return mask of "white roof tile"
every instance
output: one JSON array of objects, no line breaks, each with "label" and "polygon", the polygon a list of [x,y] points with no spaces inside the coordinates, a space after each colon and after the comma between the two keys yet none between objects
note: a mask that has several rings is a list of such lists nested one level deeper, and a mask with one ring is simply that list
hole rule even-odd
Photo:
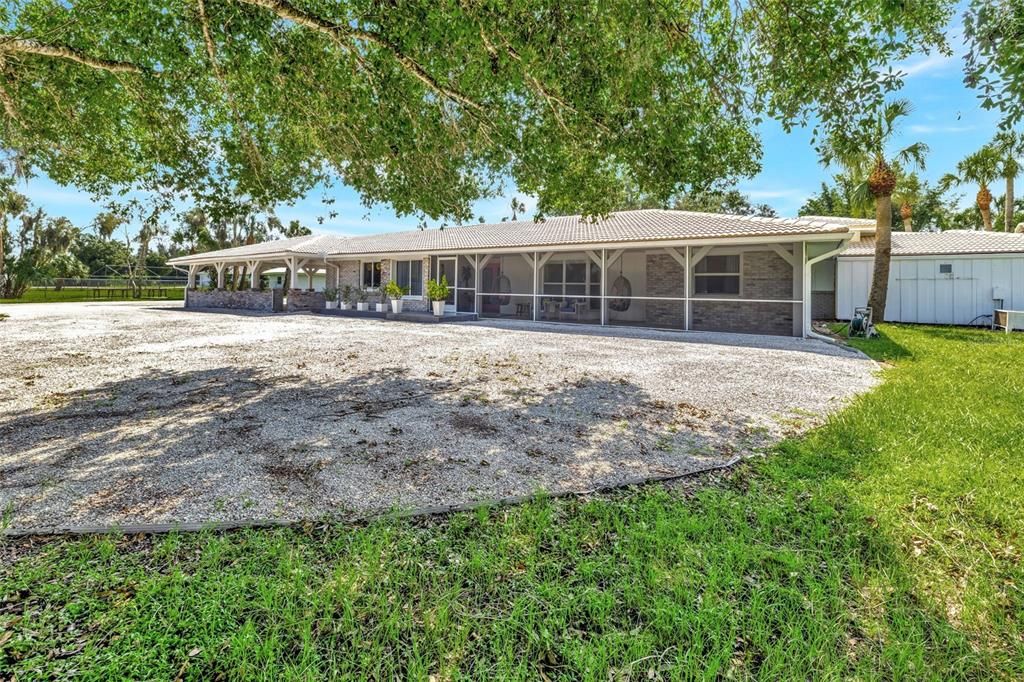
[{"label": "white roof tile", "polygon": [[789,218],[769,218],[655,209],[616,212],[601,220],[583,219],[580,215],[552,217],[540,222],[529,220],[388,233],[350,238],[329,236],[310,237],[276,241],[173,259],[172,264],[273,255],[301,254],[358,255],[463,251],[484,251],[490,249],[531,249],[555,246],[699,239],[732,239],[768,236],[788,237],[832,233],[840,235],[847,233],[850,219],[819,217]]},{"label": "white roof tile", "polygon": [[[893,231],[892,236],[892,256],[951,255],[987,254],[1004,253],[1024,253],[1024,234],[999,232],[989,232],[970,230],[951,230],[943,232],[907,232]],[[858,242],[852,242],[841,256],[874,256],[875,240],[871,238],[865,238]]]}]

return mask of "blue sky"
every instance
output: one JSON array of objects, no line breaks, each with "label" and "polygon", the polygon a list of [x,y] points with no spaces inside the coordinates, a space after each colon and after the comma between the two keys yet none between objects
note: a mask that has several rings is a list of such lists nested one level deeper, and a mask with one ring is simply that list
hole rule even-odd
[{"label": "blue sky", "polygon": [[[981,109],[975,92],[964,87],[962,80],[962,36],[958,16],[949,32],[954,55],[918,55],[894,66],[907,74],[900,96],[910,100],[914,106],[913,114],[904,122],[901,143],[921,141],[931,146],[925,178],[935,180],[953,169],[957,161],[989,140],[995,131],[999,116]],[[831,177],[832,170],[821,167],[811,145],[810,131],[801,129],[786,134],[778,124],[767,122],[759,128],[763,143],[763,170],[755,177],[741,180],[738,187],[756,203],[769,203],[783,216],[794,216],[803,202]],[[297,218],[315,231],[345,234],[362,234],[415,228],[418,222],[412,217],[399,218],[388,206],[363,207],[355,191],[340,185],[329,192],[336,200],[328,209],[321,203],[323,192],[315,192],[293,206],[278,206],[277,214],[284,222]],[[77,225],[86,227],[101,208],[87,194],[57,185],[45,177],[35,177],[20,190],[50,214],[67,216]],[[508,215],[509,199],[515,194],[527,204],[527,215],[531,215],[535,204],[531,197],[515,193],[513,188],[503,197],[478,203],[474,211],[488,222],[495,222]],[[317,219],[330,211],[338,212],[337,216],[318,224]],[[966,187],[962,193],[964,203],[974,192]]]}]

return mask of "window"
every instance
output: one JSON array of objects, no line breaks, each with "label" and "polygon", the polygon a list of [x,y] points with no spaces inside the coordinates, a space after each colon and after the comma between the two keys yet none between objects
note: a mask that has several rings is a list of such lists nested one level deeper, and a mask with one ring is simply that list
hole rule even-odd
[{"label": "window", "polygon": [[741,259],[739,255],[713,255],[707,256],[698,263],[694,270],[694,287],[696,295],[740,295],[740,266]]},{"label": "window", "polygon": [[408,295],[415,296],[423,296],[422,268],[422,260],[413,260],[411,261],[396,261],[394,264],[395,269],[393,276],[397,283],[406,290]]},{"label": "window", "polygon": [[362,288],[367,289],[379,289],[381,282],[382,265],[381,261],[364,261],[362,264]]},{"label": "window", "polygon": [[549,295],[573,297],[585,297],[588,293],[588,286],[599,293],[600,269],[595,266],[589,268],[586,261],[566,261],[565,262],[549,263],[544,266],[543,274],[542,293]]},{"label": "window", "polygon": [[952,274],[953,271],[951,263],[941,263],[939,266],[939,274]]}]

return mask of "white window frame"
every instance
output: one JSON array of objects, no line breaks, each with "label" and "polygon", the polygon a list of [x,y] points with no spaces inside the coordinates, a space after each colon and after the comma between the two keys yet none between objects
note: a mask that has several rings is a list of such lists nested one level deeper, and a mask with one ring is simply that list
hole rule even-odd
[{"label": "white window frame", "polygon": [[423,276],[425,270],[422,259],[408,259],[400,260],[394,259],[392,262],[392,269],[390,275],[397,283],[397,277],[398,267],[400,263],[409,263],[409,271],[410,291],[412,282],[411,265],[414,262],[419,262],[421,267],[420,282],[421,295],[403,294],[403,300],[413,300],[420,301],[424,299],[425,279]]},{"label": "white window frame", "polygon": [[[359,286],[366,291],[374,292],[379,291],[382,284],[383,274],[383,260],[377,259],[379,260],[360,260],[359,274],[358,277]],[[381,266],[380,271],[381,276],[376,287],[368,287],[364,286],[364,265],[368,263],[371,264],[376,263],[380,263]]]},{"label": "white window frame", "polygon": [[[542,269],[539,295],[543,297],[576,298],[584,298],[588,300],[594,297],[590,295],[592,282],[591,277],[590,260],[563,258],[552,262],[546,263]],[[567,282],[567,268],[568,264],[584,265],[585,271],[585,277],[583,282]],[[552,265],[559,265],[561,269],[561,281],[549,281],[546,277],[547,268]],[[584,294],[567,294],[565,289],[568,285],[584,287]],[[562,293],[554,294],[546,293],[545,289],[549,285],[560,287]]]},{"label": "white window frame", "polygon": [[[691,298],[697,299],[704,298],[742,298],[745,288],[744,273],[744,252],[721,252],[709,253],[699,262],[691,267],[692,271],[692,281],[691,279],[692,293]],[[696,285],[698,277],[738,277],[738,293],[734,294],[720,293],[697,293],[697,287]],[[738,256],[738,272],[697,272],[698,267],[706,258],[716,256]]]}]

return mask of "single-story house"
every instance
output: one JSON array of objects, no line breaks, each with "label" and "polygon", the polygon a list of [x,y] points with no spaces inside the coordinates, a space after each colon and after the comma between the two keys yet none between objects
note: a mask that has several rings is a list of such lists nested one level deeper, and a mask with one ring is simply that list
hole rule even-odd
[{"label": "single-story house", "polygon": [[[445,312],[557,322],[806,336],[811,334],[812,272],[815,264],[835,257],[867,222],[841,218],[772,218],[651,209],[616,212],[599,221],[573,216],[550,217],[543,221],[512,221],[351,237],[316,235],[268,242],[175,258],[168,263],[188,271],[187,306],[216,306],[276,309],[272,290],[261,283],[261,273],[270,268],[286,268],[289,286],[283,305],[289,311],[323,306],[323,298],[309,295],[319,272],[331,288],[362,288],[378,301],[383,284],[393,278],[409,292],[404,298],[405,311],[429,311],[425,282],[445,277],[451,287]],[[251,292],[227,292],[220,298],[193,293],[198,272],[211,269],[223,289],[227,273],[244,271]]]},{"label": "single-story house", "polygon": [[[452,287],[444,310],[451,313],[560,322],[804,336],[812,336],[811,319],[849,319],[855,307],[866,305],[873,265],[875,224],[873,220],[817,216],[786,219],[652,209],[617,212],[598,222],[575,216],[553,217],[541,222],[516,221],[349,237],[317,234],[174,258],[169,263],[188,272],[187,306],[298,310],[323,307],[323,289],[363,289],[370,302],[380,301],[383,284],[393,278],[406,289],[405,310],[428,312],[425,282],[444,276]],[[988,325],[994,308],[1024,309],[1024,234],[956,230],[938,233],[893,231],[887,321]],[[229,275],[242,274],[249,291],[202,294],[194,289],[202,273],[209,273],[222,291]]]}]

